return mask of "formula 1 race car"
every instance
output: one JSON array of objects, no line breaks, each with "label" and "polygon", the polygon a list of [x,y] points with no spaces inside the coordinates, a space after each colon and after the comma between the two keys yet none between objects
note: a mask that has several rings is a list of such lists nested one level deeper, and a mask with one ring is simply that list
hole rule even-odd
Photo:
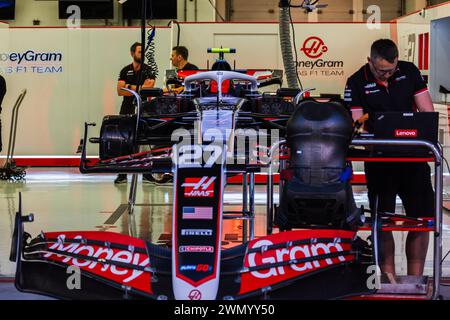
[{"label": "formula 1 race car", "polygon": [[[356,207],[350,183],[351,171],[347,159],[347,151],[352,140],[353,130],[351,117],[341,101],[320,101],[302,98],[304,91],[281,89],[272,94],[258,92],[259,86],[281,82],[280,72],[271,70],[232,71],[218,66],[216,70],[202,71],[168,80],[184,86],[184,93],[164,95],[161,89],[142,90],[139,94],[129,90],[136,98],[137,115],[105,116],[99,138],[88,138],[89,124],[85,124],[80,170],[84,173],[170,173],[174,175],[173,196],[172,237],[170,244],[159,245],[128,235],[109,232],[87,231],[44,232],[33,239],[24,229],[23,224],[34,219],[17,212],[10,260],[17,262],[16,287],[21,291],[38,293],[65,299],[180,299],[185,300],[240,299],[331,299],[370,296],[378,290],[374,278],[378,265],[378,233],[381,229],[381,222],[374,207],[370,220],[363,215],[367,210]],[[267,235],[254,237],[254,177],[257,172],[267,173]],[[234,218],[250,221],[249,238],[245,237],[242,244],[226,248],[222,246],[222,221]],[[243,174],[244,205],[241,212],[230,212],[224,209],[224,196],[229,176]],[[80,290],[70,290],[67,285],[67,268],[78,268],[83,286]],[[280,199],[278,207],[273,202],[273,175],[283,158],[286,165],[280,166]],[[94,163],[86,158],[87,141],[99,144],[99,161]],[[371,234],[370,244],[357,236],[357,231],[365,222]],[[139,150],[143,145],[151,145],[150,151]],[[135,192],[137,179],[133,179],[132,188]],[[141,98],[153,98],[143,103]]]}]

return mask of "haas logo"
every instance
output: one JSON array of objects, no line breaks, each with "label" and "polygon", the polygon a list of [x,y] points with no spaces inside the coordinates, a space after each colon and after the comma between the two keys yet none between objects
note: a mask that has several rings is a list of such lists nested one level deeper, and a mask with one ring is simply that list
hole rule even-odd
[{"label": "haas logo", "polygon": [[214,196],[214,182],[217,177],[211,177],[203,176],[205,177],[191,178],[186,178],[184,183],[182,185],[184,188],[184,197],[206,197],[210,198]]},{"label": "haas logo", "polygon": [[202,296],[201,292],[199,290],[195,289],[193,290],[189,293],[188,298],[191,300],[200,300]]},{"label": "haas logo", "polygon": [[321,57],[322,55],[328,51],[328,47],[324,44],[324,42],[321,38],[314,36],[308,38],[304,41],[303,46],[301,49],[305,54],[308,57],[313,59]]}]

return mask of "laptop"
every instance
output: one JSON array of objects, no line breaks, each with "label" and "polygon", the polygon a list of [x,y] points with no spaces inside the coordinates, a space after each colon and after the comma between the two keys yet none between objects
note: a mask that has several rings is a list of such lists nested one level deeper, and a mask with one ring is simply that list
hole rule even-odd
[{"label": "laptop", "polygon": [[[435,145],[438,143],[439,116],[439,112],[413,112],[409,113],[401,112],[381,112],[375,114],[375,118],[373,124],[374,139],[388,139],[425,140]],[[374,146],[373,151],[375,156],[379,156],[394,157],[398,156],[403,157],[428,157],[434,155],[428,148],[411,146]]]}]

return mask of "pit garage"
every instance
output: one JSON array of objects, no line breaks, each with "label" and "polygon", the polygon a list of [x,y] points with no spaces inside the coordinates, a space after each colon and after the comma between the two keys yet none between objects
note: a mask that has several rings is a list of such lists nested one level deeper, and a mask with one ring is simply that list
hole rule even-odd
[{"label": "pit garage", "polygon": [[0,79],[2,138],[0,182],[0,300],[224,300],[228,301],[285,300],[449,300],[449,169],[450,1],[393,1],[290,1],[190,0],[66,1],[0,0]]}]

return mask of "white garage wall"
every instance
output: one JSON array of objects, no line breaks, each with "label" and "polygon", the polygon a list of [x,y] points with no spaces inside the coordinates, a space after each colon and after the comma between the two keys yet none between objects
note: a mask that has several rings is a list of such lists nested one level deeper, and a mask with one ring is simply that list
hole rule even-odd
[{"label": "white garage wall", "polygon": [[[62,66],[64,72],[56,73],[37,73],[30,69],[36,63],[30,62],[25,73],[22,68],[17,72],[4,74],[8,85],[8,91],[3,104],[3,138],[6,143],[11,109],[16,98],[22,88],[27,88],[28,92],[21,109],[16,151],[16,155],[73,155],[79,142],[85,121],[101,122],[103,115],[118,113],[121,99],[116,94],[116,84],[118,73],[123,66],[130,63],[129,45],[140,38],[139,28],[91,28],[78,30],[35,28],[9,28],[9,52],[22,53],[28,51],[62,53],[63,59],[57,66]],[[236,47],[238,53],[229,59],[236,59],[237,68],[282,68],[281,55],[278,43],[278,24],[190,24],[182,24],[181,44],[189,47],[192,62],[205,69],[207,57],[213,62],[216,56],[206,53],[206,48],[220,45]],[[368,30],[365,24],[295,24],[299,60],[313,62],[318,59],[309,59],[300,50],[305,40],[310,36],[316,36],[322,39],[328,50],[319,58],[328,61],[343,61],[344,66],[339,75],[321,75],[322,71],[330,72],[334,68],[319,68],[317,75],[308,69],[302,70],[308,74],[302,77],[303,86],[317,88],[316,93],[343,93],[346,79],[364,63],[372,41],[389,35],[389,25],[384,24],[380,30]],[[162,86],[164,72],[169,66],[169,56],[171,49],[171,30],[167,28],[158,28],[156,42],[156,60],[161,71],[156,85]],[[89,154],[96,154],[98,149],[94,146],[89,150]],[[95,136],[99,130],[99,125],[91,131]],[[7,67],[3,62],[2,69]],[[6,144],[2,153],[6,152]]]},{"label": "white garage wall", "polygon": [[[414,53],[414,60],[409,59],[417,65],[418,65],[419,47],[418,34],[430,33],[429,53],[429,70],[423,70],[422,73],[429,76],[430,86],[434,101],[438,102],[443,101],[443,97],[438,92],[438,84],[433,82],[436,78],[436,73],[440,73],[439,78],[440,82],[445,82],[442,78],[442,74],[446,74],[444,70],[448,67],[448,56],[445,60],[445,52],[441,52],[450,38],[450,33],[449,24],[444,22],[444,18],[450,17],[450,2],[444,5],[440,5],[427,9],[422,12],[417,12],[405,17],[396,20],[398,41],[400,53],[400,57],[404,59],[408,59],[408,51],[412,49]],[[411,44],[408,40],[409,35],[415,37],[414,46],[411,48]],[[446,73],[450,78],[450,69]],[[432,21],[435,29],[431,30]]]},{"label": "white garage wall", "polygon": [[[430,44],[431,50],[430,63],[430,67],[432,71],[430,75],[431,93],[434,101],[446,101],[445,95],[439,92],[439,88],[441,85],[450,90],[450,16],[445,18],[431,21],[431,35]],[[450,101],[447,97],[447,101],[450,102]]]},{"label": "white garage wall", "polygon": [[[443,132],[444,156],[448,159],[450,156],[450,134],[449,125],[450,105],[443,103],[444,96],[438,93],[439,84],[448,83],[450,77],[449,60],[446,54],[448,41],[450,38],[450,30],[446,22],[450,16],[450,1],[445,4],[436,6],[423,11],[414,13],[396,20],[398,41],[399,43],[400,57],[407,60],[410,44],[407,37],[412,34],[416,41],[412,48],[415,54],[413,62],[418,66],[418,56],[419,46],[418,35],[430,32],[429,63],[430,69],[422,71],[422,73],[429,76],[429,87],[433,98],[435,110],[440,113],[439,124],[440,131]],[[434,29],[430,28],[433,23]]]},{"label": "white garage wall", "polygon": [[[37,52],[54,52],[62,54],[62,63],[40,63],[30,62],[20,64],[20,68],[12,73],[4,73],[6,67],[10,66],[17,67],[17,63],[4,62],[0,64],[0,69],[7,82],[7,94],[4,99],[2,112],[4,149],[2,155],[6,152],[11,109],[21,89],[26,88],[28,92],[21,108],[16,150],[16,155],[70,155],[74,154],[82,132],[84,120],[100,123],[103,115],[118,113],[121,100],[116,93],[117,76],[122,67],[130,63],[129,46],[140,39],[139,28],[98,28],[75,30],[69,30],[64,28],[50,29],[18,29],[10,28],[9,33],[9,52],[23,53],[29,50]],[[162,75],[169,64],[170,42],[170,28],[158,28],[156,35],[157,46],[156,56]],[[31,68],[36,65],[62,66],[62,72],[52,73],[37,73]],[[158,85],[162,85],[162,77],[157,80]],[[100,131],[98,126],[93,131],[93,133]],[[95,147],[91,152],[96,153]]]},{"label": "white garage wall", "polygon": [[[31,49],[37,52],[61,52],[63,56],[63,73],[49,74],[39,74],[30,72],[6,73],[8,91],[3,104],[3,139],[6,143],[11,109],[18,94],[22,88],[28,88],[28,94],[21,109],[16,155],[73,155],[80,139],[84,121],[93,121],[100,124],[103,115],[118,113],[121,99],[116,95],[115,88],[118,73],[122,66],[131,62],[128,53],[129,45],[140,38],[139,28],[90,28],[78,30],[68,30],[64,28],[10,28],[9,31],[1,30],[0,52],[24,52]],[[307,69],[299,68],[305,75],[301,77],[304,86],[317,88],[316,93],[342,93],[346,79],[364,63],[371,43],[376,39],[389,36],[390,24],[383,24],[380,30],[368,30],[365,24],[349,23],[323,24],[319,23],[307,24],[297,23],[295,25],[298,60],[312,63],[320,59],[327,61],[343,61],[343,68],[320,68],[317,73]],[[263,24],[181,23],[181,45],[186,45],[190,50],[190,60],[204,69],[208,58],[212,64],[216,56],[206,53],[206,48],[215,46],[236,47],[237,53],[228,57],[231,62],[235,58],[237,68],[283,68],[278,41],[278,25],[274,23]],[[175,41],[176,31],[166,28],[157,28],[156,60],[160,68],[160,74],[157,85],[162,86],[164,72],[170,65],[169,56],[171,47]],[[429,25],[415,16],[409,16],[405,22],[399,21],[397,25],[399,39],[411,31],[420,32],[429,30]],[[306,39],[312,35],[322,39],[327,51],[319,58],[309,58],[301,50]],[[89,150],[91,154],[97,154],[94,146]],[[401,54],[406,47],[400,42]],[[325,75],[322,71],[339,73]],[[97,126],[92,133],[99,132]],[[7,151],[5,143],[3,154]]]},{"label": "white garage wall", "polygon": [[[368,30],[365,23],[342,23],[336,24],[324,23],[295,23],[295,29],[298,59],[302,61],[316,61],[320,59],[327,61],[343,61],[343,69],[329,68],[317,68],[313,70],[300,68],[299,72],[306,72],[306,76],[302,76],[303,86],[317,88],[316,93],[342,93],[344,88],[346,79],[364,63],[369,53],[371,43],[376,39],[389,37],[390,24],[381,24],[380,30]],[[216,55],[206,53],[206,48],[214,46],[232,47],[237,49],[237,54],[227,56],[230,61],[236,59],[236,68],[276,68],[283,69],[282,59],[278,39],[278,24],[274,23],[258,24],[247,24],[236,23],[232,24],[181,24],[181,37],[180,44],[185,45],[190,49],[190,60],[202,68],[206,68],[208,58],[212,63],[216,57]],[[316,59],[310,59],[301,51],[304,41],[311,36],[315,36],[321,38],[328,51]],[[342,73],[336,76],[330,75],[323,75],[321,71],[328,72],[337,71]]]}]

